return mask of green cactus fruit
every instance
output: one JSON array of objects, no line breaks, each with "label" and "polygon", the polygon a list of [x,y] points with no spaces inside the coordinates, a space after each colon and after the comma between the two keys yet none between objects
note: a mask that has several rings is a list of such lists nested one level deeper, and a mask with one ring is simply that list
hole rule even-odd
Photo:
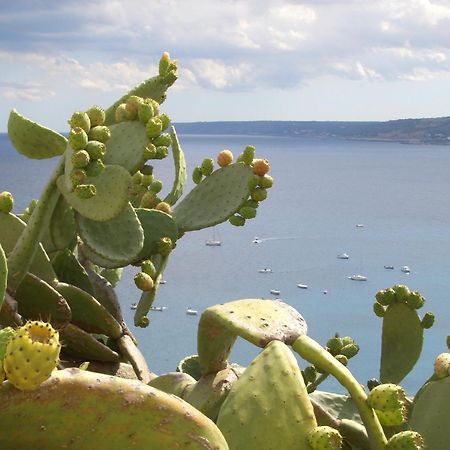
[{"label": "green cactus fruit", "polygon": [[233,161],[233,153],[229,150],[227,149],[220,151],[217,157],[217,162],[220,167],[224,167],[232,163]]},{"label": "green cactus fruit", "polygon": [[307,366],[302,372],[303,377],[305,381],[305,383],[312,383],[316,380],[317,376],[317,372],[314,367],[315,366]]},{"label": "green cactus fruit", "polygon": [[171,207],[168,203],[164,202],[159,202],[155,207],[156,210],[161,211],[165,213],[170,215],[171,213]]},{"label": "green cactus fruit", "polygon": [[160,160],[165,158],[168,156],[169,150],[167,146],[159,146],[157,147],[156,148],[155,159],[156,159]]},{"label": "green cactus fruit", "polygon": [[147,123],[145,127],[147,137],[151,139],[156,138],[161,133],[162,129],[162,121],[157,117],[152,117]]},{"label": "green cactus fruit", "polygon": [[408,287],[404,285],[396,285],[392,287],[396,295],[396,300],[401,303],[406,303],[410,295],[410,291]]},{"label": "green cactus fruit", "polygon": [[6,352],[6,348],[9,342],[15,334],[15,330],[11,327],[7,327],[0,329],[0,363],[4,359]]},{"label": "green cactus fruit", "polygon": [[117,123],[118,123],[128,120],[128,112],[126,107],[126,103],[121,103],[123,104],[119,104],[116,109],[114,115],[116,124]]},{"label": "green cactus fruit", "polygon": [[259,177],[255,175],[253,175],[249,180],[248,184],[250,191],[252,191],[256,188],[258,187],[259,183]]},{"label": "green cactus fruit", "polygon": [[147,274],[151,277],[154,278],[156,274],[156,269],[152,261],[148,259],[148,260],[143,261],[141,264],[141,271]]},{"label": "green cactus fruit", "polygon": [[79,150],[75,152],[74,152],[72,156],[72,164],[75,169],[82,169],[86,167],[89,163],[90,161],[90,157],[88,152],[84,150]]},{"label": "green cactus fruit", "polygon": [[94,160],[98,160],[103,158],[105,156],[106,150],[106,146],[103,142],[92,140],[87,142],[87,146],[86,144],[85,150],[89,155],[90,159]]},{"label": "green cactus fruit", "polygon": [[266,174],[265,176],[259,177],[259,179],[258,183],[260,187],[267,189],[273,187],[273,178],[270,176]]},{"label": "green cactus fruit", "polygon": [[359,346],[356,344],[346,344],[341,348],[340,353],[350,359],[351,358],[355,356],[358,352],[359,350]]},{"label": "green cactus fruit", "polygon": [[334,356],[340,353],[340,349],[341,350],[343,346],[342,339],[339,337],[333,337],[327,341],[326,346],[329,352]]},{"label": "green cactus fruit", "polygon": [[386,306],[390,305],[396,298],[396,294],[394,290],[395,289],[390,288],[388,289],[382,290],[378,292],[375,296],[376,299],[381,305]]},{"label": "green cactus fruit", "polygon": [[349,357],[345,355],[341,354],[336,354],[338,355],[335,355],[336,360],[342,364],[342,365],[347,366],[348,364]]},{"label": "green cactus fruit", "polygon": [[[386,450],[421,450],[425,449],[424,440],[420,434],[414,431],[403,431],[392,436],[388,441],[386,446]],[[433,450],[436,450],[433,446]]]},{"label": "green cactus fruit", "polygon": [[193,170],[192,175],[192,179],[195,184],[199,184],[201,181],[203,177],[203,175],[202,170],[200,166],[196,166]]},{"label": "green cactus fruit", "polygon": [[243,152],[242,157],[242,161],[247,165],[251,165],[253,161],[255,154],[255,147],[253,146],[246,146]]},{"label": "green cactus fruit", "polygon": [[404,406],[391,410],[382,410],[374,409],[381,424],[386,427],[397,427],[405,423],[407,419],[407,410],[405,406]]},{"label": "green cactus fruit", "polygon": [[319,426],[312,430],[307,436],[307,441],[312,450],[340,450],[342,447],[343,439],[339,431],[329,426]]},{"label": "green cactus fruit", "polygon": [[111,136],[111,132],[109,128],[107,126],[103,125],[99,125],[91,128],[88,134],[89,140],[93,140],[105,143],[108,141]]},{"label": "green cactus fruit", "polygon": [[[56,371],[37,391],[23,392],[15,390],[6,382],[2,390],[2,407],[0,413],[0,421],[5,430],[11,430],[0,435],[0,447],[7,449],[27,449],[40,448],[44,449],[71,448],[78,450],[87,449],[155,449],[228,450],[228,445],[216,425],[186,402],[176,397],[149,386],[137,380],[131,380],[80,369],[67,369]],[[61,426],[61,424],[71,424],[71,426]]]},{"label": "green cactus fruit", "polygon": [[105,167],[104,163],[100,160],[94,160],[89,163],[85,168],[85,170],[86,176],[91,177],[96,177],[102,173],[105,169]]},{"label": "green cactus fruit", "polygon": [[169,133],[161,133],[160,135],[152,140],[152,142],[156,147],[161,146],[165,146],[167,147],[171,145],[172,141],[171,137]]},{"label": "green cactus fruit", "polygon": [[450,351],[450,335],[447,335],[446,341],[447,347]]},{"label": "green cactus fruit", "polygon": [[287,345],[280,341],[275,340],[267,344],[262,352],[254,359],[250,365],[234,384],[220,410],[217,423],[231,449],[240,450],[307,449],[307,436],[317,425],[312,406],[307,393],[297,361]]},{"label": "green cactus fruit", "polygon": [[152,103],[144,99],[144,101],[138,105],[138,118],[140,122],[144,125],[146,125],[148,121],[154,117],[155,115],[154,109]]},{"label": "green cactus fruit", "polygon": [[85,148],[88,142],[88,136],[86,132],[80,127],[75,127],[70,130],[68,138],[68,141],[73,150],[78,151],[76,150],[81,150]]},{"label": "green cactus fruit", "polygon": [[157,149],[153,143],[148,143],[145,147],[143,156],[146,161],[153,159],[157,159]]},{"label": "green cactus fruit", "polygon": [[253,173],[258,176],[262,177],[268,173],[270,169],[270,164],[268,160],[266,159],[255,159],[253,162]]},{"label": "green cactus fruit", "polygon": [[386,384],[381,384],[373,388],[370,392],[367,399],[369,406],[375,409],[380,410],[392,410],[397,409],[405,405],[406,401],[406,396],[404,391],[402,387],[398,385],[391,383],[384,383]]},{"label": "green cactus fruit", "polygon": [[162,256],[167,256],[172,252],[173,248],[173,243],[171,238],[169,237],[161,237],[158,243],[158,253]]},{"label": "green cactus fruit", "polygon": [[216,372],[227,367],[227,360],[233,344],[238,336],[242,337],[257,346],[263,347],[272,340],[279,340],[291,345],[300,335],[306,334],[307,326],[305,320],[295,309],[283,302],[276,300],[244,299],[213,306],[206,309],[200,318],[197,339],[199,360],[203,374]]},{"label": "green cactus fruit", "polygon": [[3,213],[9,213],[12,211],[14,203],[13,197],[11,193],[6,191],[3,191],[0,195],[0,212]]},{"label": "green cactus fruit", "polygon": [[149,189],[150,191],[155,193],[155,194],[159,193],[162,189],[163,188],[163,184],[161,180],[153,180],[149,187]]},{"label": "green cactus fruit", "polygon": [[185,399],[186,393],[190,391],[195,385],[196,381],[193,377],[186,373],[176,372],[169,372],[169,373],[161,375],[155,378],[148,383],[148,385],[167,393],[170,394],[176,395],[177,397]]},{"label": "green cactus fruit", "polygon": [[81,184],[84,184],[86,180],[87,176],[87,174],[85,170],[81,169],[74,169],[72,170],[71,170],[69,178],[70,178],[71,184],[73,188]]},{"label": "green cactus fruit", "polygon": [[266,199],[267,197],[267,190],[263,188],[259,187],[258,187],[252,191],[251,194],[251,198],[255,201],[260,202]]},{"label": "green cactus fruit", "polygon": [[105,119],[105,110],[100,107],[96,105],[94,105],[85,112],[88,116],[92,127],[104,125]]},{"label": "green cactus fruit", "polygon": [[20,390],[31,390],[35,389],[43,382],[50,377],[51,373],[56,367],[58,360],[61,346],[59,342],[59,333],[48,323],[40,321],[30,321],[16,330],[15,334],[7,344],[4,360],[4,369],[10,383]]},{"label": "green cactus fruit", "polygon": [[450,353],[440,353],[436,358],[434,364],[434,375],[439,379],[447,377],[450,375]]},{"label": "green cactus fruit", "polygon": [[143,177],[143,173],[140,171],[138,171],[133,174],[132,179],[133,184],[141,184]]},{"label": "green cactus fruit", "polygon": [[385,308],[382,304],[377,301],[378,302],[374,302],[373,306],[373,310],[376,316],[381,318],[384,317],[385,313]]},{"label": "green cactus fruit", "polygon": [[138,272],[134,277],[134,282],[137,288],[143,291],[150,291],[154,288],[154,284],[153,280],[151,276],[144,272]]},{"label": "green cactus fruit", "polygon": [[139,207],[143,208],[152,209],[158,204],[160,200],[158,196],[152,191],[147,191],[142,195],[140,203]]},{"label": "green cactus fruit", "polygon": [[214,169],[214,160],[211,158],[206,158],[202,161],[201,168],[203,177],[204,176],[206,176],[206,177],[211,175]]},{"label": "green cactus fruit", "polygon": [[435,315],[431,312],[426,312],[428,313],[425,313],[422,319],[421,324],[424,329],[428,329],[432,327],[434,323],[435,319]]},{"label": "green cactus fruit", "polygon": [[143,174],[142,178],[141,179],[141,185],[145,187],[149,187],[153,182],[154,181],[154,177],[151,173],[149,174]]},{"label": "green cactus fruit", "polygon": [[170,65],[170,56],[168,52],[164,52],[159,62],[159,75],[162,77],[166,75],[168,73]]},{"label": "green cactus fruit", "polygon": [[259,207],[259,202],[255,201],[251,199],[247,199],[242,206],[250,207],[255,209]]},{"label": "green cactus fruit", "polygon": [[158,117],[159,117],[162,123],[162,130],[166,130],[170,125],[171,121],[170,117],[167,114],[163,113],[161,114],[160,113]]},{"label": "green cactus fruit", "polygon": [[91,127],[91,123],[89,115],[85,112],[77,111],[72,114],[71,118],[68,122],[72,128],[80,127],[81,128],[88,134]]},{"label": "green cactus fruit", "polygon": [[414,309],[419,309],[424,305],[425,301],[424,297],[418,291],[414,291],[409,294],[409,295],[406,301],[407,305]]},{"label": "green cactus fruit", "polygon": [[143,98],[135,95],[131,95],[127,100],[126,103],[126,107],[128,114],[128,119],[130,120],[134,120],[138,119],[138,113],[139,105],[143,103]]},{"label": "green cactus fruit", "polygon": [[84,200],[90,199],[96,195],[97,191],[95,185],[91,184],[80,184],[74,187],[74,193],[79,199]]},{"label": "green cactus fruit", "polygon": [[245,219],[251,219],[256,217],[257,211],[256,209],[251,207],[245,206],[243,206],[239,211],[239,215],[240,215]]}]

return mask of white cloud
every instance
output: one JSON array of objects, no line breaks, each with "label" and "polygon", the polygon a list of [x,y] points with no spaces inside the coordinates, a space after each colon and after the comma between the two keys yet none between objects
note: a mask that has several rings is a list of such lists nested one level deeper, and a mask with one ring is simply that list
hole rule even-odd
[{"label": "white cloud", "polygon": [[10,86],[6,85],[2,91],[3,97],[10,100],[23,100],[35,102],[47,100],[51,97],[55,96],[55,92],[49,89],[44,86],[37,84],[33,84],[29,83],[31,84],[27,84],[16,86]]},{"label": "white cloud", "polygon": [[207,86],[209,85],[216,89],[226,89],[232,86],[237,86],[248,83],[252,70],[251,64],[245,63],[240,63],[236,65],[232,65],[224,63],[218,60],[208,59],[199,59],[194,61],[191,68],[195,73],[195,78],[200,83]]}]

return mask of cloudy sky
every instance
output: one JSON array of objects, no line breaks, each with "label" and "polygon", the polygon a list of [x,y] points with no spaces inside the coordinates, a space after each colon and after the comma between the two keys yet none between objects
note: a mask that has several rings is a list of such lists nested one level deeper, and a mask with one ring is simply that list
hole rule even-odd
[{"label": "cloudy sky", "polygon": [[167,50],[179,62],[180,78],[170,92],[165,108],[174,121],[247,120],[383,120],[410,117],[432,117],[450,115],[450,0],[317,0],[313,1],[245,0],[15,0],[0,2],[0,131],[5,131],[9,111],[14,107],[24,115],[52,128],[63,131],[72,112],[96,104],[106,107],[136,83],[156,73],[156,66],[162,52]]}]

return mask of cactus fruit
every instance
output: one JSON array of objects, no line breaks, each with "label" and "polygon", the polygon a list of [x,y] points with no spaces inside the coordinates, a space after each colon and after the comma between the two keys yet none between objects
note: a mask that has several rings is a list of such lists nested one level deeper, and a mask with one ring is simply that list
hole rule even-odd
[{"label": "cactus fruit", "polygon": [[89,115],[84,112],[78,111],[73,113],[71,118],[68,122],[72,129],[78,127],[82,128],[86,133],[88,133],[91,127],[91,123]]},{"label": "cactus fruit", "polygon": [[153,289],[154,285],[154,283],[152,277],[146,273],[142,272],[138,272],[134,277],[134,281],[137,288],[143,291],[149,291]]},{"label": "cactus fruit", "polygon": [[107,126],[101,125],[97,125],[99,126],[92,127],[89,132],[88,135],[89,140],[93,140],[98,141],[104,143],[106,143],[111,136],[111,132],[109,128]]},{"label": "cactus fruit", "polygon": [[425,449],[423,437],[418,433],[414,431],[403,431],[392,436],[388,441],[386,446],[386,450],[421,450]]},{"label": "cactus fruit", "polygon": [[329,426],[318,426],[309,433],[307,437],[307,441],[310,446],[312,450],[340,450],[342,447],[343,439],[339,431]]},{"label": "cactus fruit", "polygon": [[16,330],[15,334],[8,343],[5,353],[4,362],[4,369],[8,379],[15,387],[21,390],[30,390],[35,389],[43,382],[50,377],[51,373],[56,367],[58,360],[61,347],[59,340],[59,334],[49,323],[38,321],[29,321],[23,326]]},{"label": "cactus fruit", "polygon": [[88,142],[88,136],[86,132],[80,127],[71,128],[68,138],[69,143],[73,150],[78,151],[76,150],[81,150],[85,148]]},{"label": "cactus fruit", "polygon": [[382,410],[391,410],[405,405],[406,400],[406,396],[404,391],[401,386],[390,383],[381,384],[373,388],[370,392],[368,396],[368,403],[372,408]]},{"label": "cactus fruit", "polygon": [[450,353],[440,353],[436,358],[434,364],[434,375],[439,379],[447,377],[450,375]]},{"label": "cactus fruit", "polygon": [[214,169],[214,162],[212,158],[206,158],[202,161],[201,168],[202,174],[203,176],[207,176],[211,175]]},{"label": "cactus fruit", "polygon": [[434,323],[435,319],[435,317],[433,313],[431,312],[426,312],[423,317],[421,321],[421,324],[424,329],[428,329],[432,327]]},{"label": "cactus fruit", "polygon": [[3,213],[9,213],[12,211],[14,203],[13,198],[11,193],[6,191],[3,191],[0,195],[0,212]]},{"label": "cactus fruit", "polygon": [[233,155],[231,151],[226,149],[227,150],[223,150],[218,154],[217,158],[217,162],[220,167],[223,167],[228,165],[232,163],[233,161]]},{"label": "cactus fruit", "polygon": [[253,161],[253,172],[254,174],[262,177],[263,176],[267,174],[270,169],[270,165],[268,160],[266,159],[257,159]]},{"label": "cactus fruit", "polygon": [[101,125],[104,125],[105,119],[105,111],[100,107],[95,105],[88,109],[86,112],[90,120],[90,125],[93,127]]}]

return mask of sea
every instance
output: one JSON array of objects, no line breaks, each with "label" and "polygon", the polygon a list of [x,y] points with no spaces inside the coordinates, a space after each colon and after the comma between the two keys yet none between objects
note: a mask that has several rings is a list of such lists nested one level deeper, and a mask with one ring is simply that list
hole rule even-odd
[{"label": "sea", "polygon": [[[376,291],[404,283],[412,290],[419,290],[427,301],[419,314],[431,311],[437,316],[434,326],[424,332],[424,343],[421,358],[413,370],[400,384],[412,395],[432,373],[433,361],[438,354],[447,350],[446,337],[450,330],[450,147],[438,145],[408,145],[397,143],[264,136],[180,135],[180,141],[187,160],[188,173],[206,157],[214,158],[220,150],[229,149],[237,156],[249,144],[256,146],[256,157],[269,159],[274,183],[266,201],[260,205],[256,218],[238,228],[226,223],[208,229],[187,233],[178,242],[164,274],[165,283],[159,287],[155,305],[167,307],[162,311],[151,311],[149,328],[134,328],[131,304],[139,300],[139,291],[134,287],[133,278],[137,268],[125,268],[117,292],[128,324],[135,335],[152,371],[159,374],[174,371],[182,358],[197,353],[197,328],[201,313],[211,305],[239,299],[280,298],[300,312],[308,324],[308,334],[323,345],[336,333],[353,337],[360,347],[358,355],[350,360],[348,367],[361,384],[379,375],[382,320],[371,311]],[[38,198],[48,177],[57,163],[56,159],[30,160],[15,152],[6,134],[0,134],[0,191],[11,191],[15,200],[14,212],[20,213],[32,198]],[[246,366],[261,350],[239,338],[231,353],[230,361]],[[164,189],[168,192],[173,181],[174,171],[171,158],[155,163],[154,175],[164,181]],[[337,382],[330,379],[321,384],[321,389],[344,392]],[[221,246],[206,246],[205,241],[214,237],[221,240]],[[367,281],[352,281],[349,276],[362,273]],[[188,307],[198,311],[198,315],[185,314]],[[185,193],[194,186],[189,177]],[[348,253],[349,259],[336,258],[341,253]],[[401,272],[402,266],[409,266],[410,273]],[[297,284],[306,284],[308,289],[299,289]],[[259,273],[264,268],[271,269],[271,273]],[[298,358],[300,368],[308,364]],[[280,291],[279,295],[270,294],[273,289]]]}]

